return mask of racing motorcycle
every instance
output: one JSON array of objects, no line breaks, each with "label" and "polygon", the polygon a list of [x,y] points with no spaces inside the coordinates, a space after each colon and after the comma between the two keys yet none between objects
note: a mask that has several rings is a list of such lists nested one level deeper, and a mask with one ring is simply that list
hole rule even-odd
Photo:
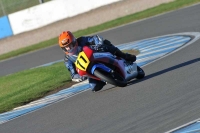
[{"label": "racing motorcycle", "polygon": [[135,78],[138,79],[142,79],[145,75],[145,73],[142,68],[138,67],[136,63],[127,61],[122,58],[118,57],[115,56],[108,52],[96,52],[89,47],[88,46],[84,46],[82,50],[78,55],[75,62],[76,69],[80,76],[86,76],[94,79],[103,81],[119,87],[124,87],[129,83],[127,82]]}]

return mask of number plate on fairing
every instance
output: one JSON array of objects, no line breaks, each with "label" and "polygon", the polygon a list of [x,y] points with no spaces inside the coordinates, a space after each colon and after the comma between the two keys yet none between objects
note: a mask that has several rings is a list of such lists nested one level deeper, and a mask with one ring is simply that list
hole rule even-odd
[{"label": "number plate on fairing", "polygon": [[138,75],[137,68],[137,67],[136,63],[131,63],[131,64],[126,62],[125,64],[124,62],[126,74],[125,77],[125,79],[128,81],[134,78]]},{"label": "number plate on fairing", "polygon": [[84,52],[80,52],[75,63],[76,67],[81,70],[86,71],[87,68],[90,62],[87,56]]},{"label": "number plate on fairing", "polygon": [[130,74],[134,73],[137,69],[136,65],[133,63],[129,64],[131,63],[125,63],[125,69],[128,74]]}]

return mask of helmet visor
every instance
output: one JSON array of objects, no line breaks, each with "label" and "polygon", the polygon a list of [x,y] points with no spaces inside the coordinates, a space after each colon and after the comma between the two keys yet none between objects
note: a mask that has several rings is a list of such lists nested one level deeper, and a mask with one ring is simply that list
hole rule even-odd
[{"label": "helmet visor", "polygon": [[61,48],[66,52],[70,52],[74,47],[76,43],[76,41],[72,41],[70,44],[66,42],[66,43],[63,44],[64,47]]}]

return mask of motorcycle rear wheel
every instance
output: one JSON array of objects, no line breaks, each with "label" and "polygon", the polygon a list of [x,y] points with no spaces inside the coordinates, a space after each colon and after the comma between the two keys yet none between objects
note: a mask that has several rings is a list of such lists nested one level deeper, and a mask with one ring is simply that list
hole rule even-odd
[{"label": "motorcycle rear wheel", "polygon": [[138,74],[136,78],[139,79],[140,79],[144,78],[145,74],[144,70],[138,66],[137,67]]},{"label": "motorcycle rear wheel", "polygon": [[127,84],[126,80],[120,75],[116,72],[109,73],[99,69],[97,69],[94,71],[94,75],[99,78],[103,81],[105,81],[111,84],[121,87],[125,87]]}]

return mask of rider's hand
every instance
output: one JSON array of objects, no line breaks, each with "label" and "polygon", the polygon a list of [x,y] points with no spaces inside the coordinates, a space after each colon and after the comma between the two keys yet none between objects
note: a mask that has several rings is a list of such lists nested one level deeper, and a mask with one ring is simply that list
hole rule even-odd
[{"label": "rider's hand", "polygon": [[101,45],[98,49],[99,52],[107,52],[108,50],[108,46],[106,45]]},{"label": "rider's hand", "polygon": [[112,45],[110,41],[106,39],[102,42],[107,45]]},{"label": "rider's hand", "polygon": [[81,82],[87,79],[87,77],[81,76],[79,74],[75,74],[72,78],[72,81],[77,82]]}]

